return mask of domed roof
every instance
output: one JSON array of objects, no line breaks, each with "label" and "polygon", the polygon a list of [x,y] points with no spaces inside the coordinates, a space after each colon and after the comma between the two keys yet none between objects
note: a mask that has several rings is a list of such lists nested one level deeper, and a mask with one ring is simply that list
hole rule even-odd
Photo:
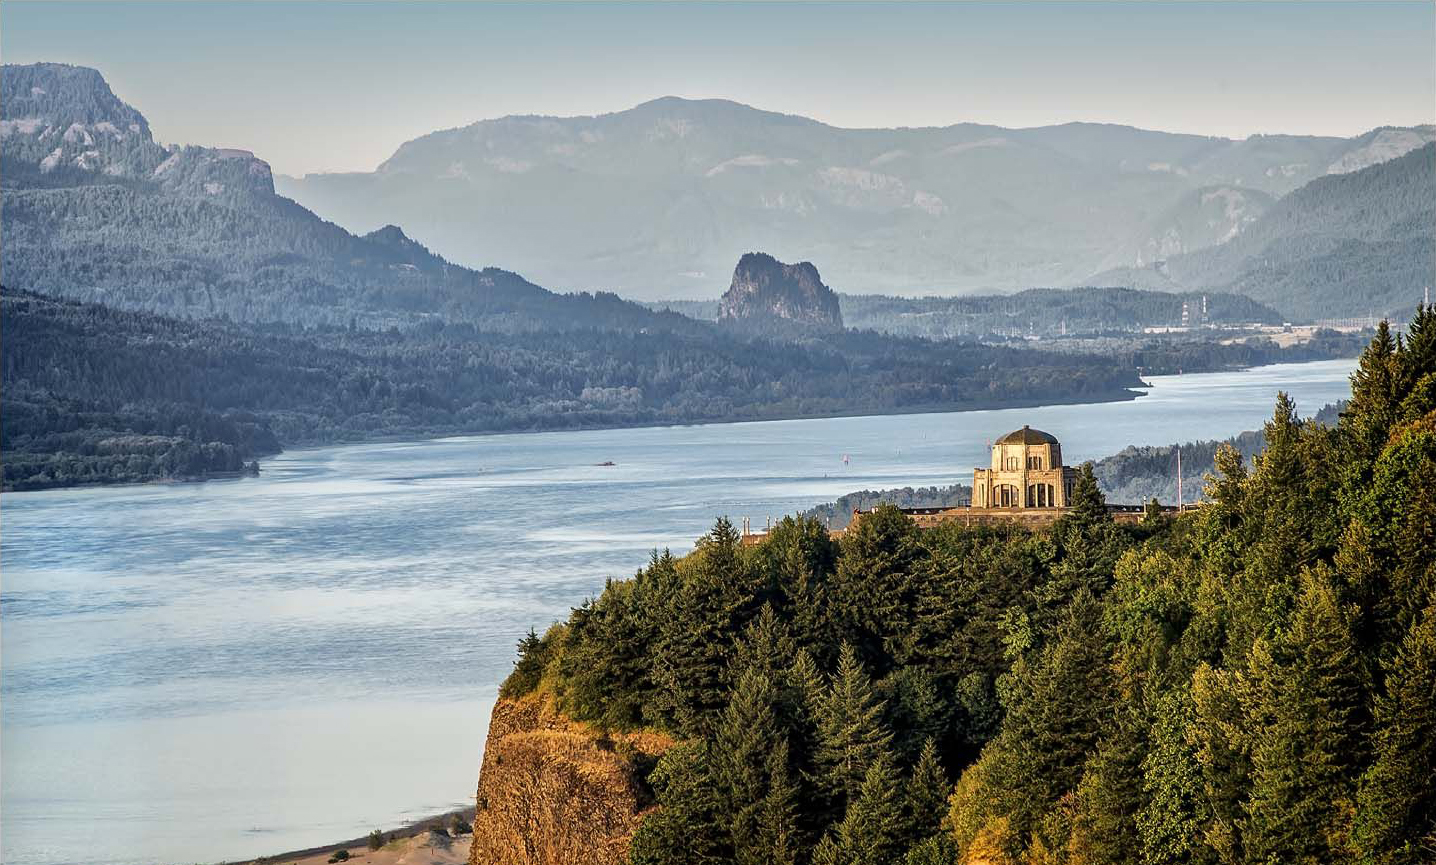
[{"label": "domed roof", "polygon": [[1054,445],[1058,444],[1058,440],[1050,434],[1024,425],[1021,429],[1008,433],[997,440],[996,444],[1019,444],[1030,445],[1047,444]]}]

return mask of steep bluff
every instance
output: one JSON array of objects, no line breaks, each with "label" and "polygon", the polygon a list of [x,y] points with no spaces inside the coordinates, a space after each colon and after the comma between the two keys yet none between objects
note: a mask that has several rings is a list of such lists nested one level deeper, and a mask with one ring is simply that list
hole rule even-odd
[{"label": "steep bluff", "polygon": [[744,330],[764,333],[787,332],[823,333],[843,330],[843,325],[838,296],[821,281],[816,267],[809,262],[788,265],[764,253],[746,253],[738,262],[729,288],[720,301],[719,321]]},{"label": "steep bluff", "polygon": [[650,733],[606,734],[560,715],[545,697],[532,695],[517,700],[500,698],[493,711],[477,791],[473,839],[469,859],[470,865],[617,865],[626,861],[630,839],[652,802],[643,780],[644,772],[673,742],[664,735]]}]

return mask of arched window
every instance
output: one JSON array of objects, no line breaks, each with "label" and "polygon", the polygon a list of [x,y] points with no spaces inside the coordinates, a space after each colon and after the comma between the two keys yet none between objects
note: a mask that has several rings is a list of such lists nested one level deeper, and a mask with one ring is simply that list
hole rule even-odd
[{"label": "arched window", "polygon": [[1027,494],[1027,506],[1041,508],[1054,507],[1056,502],[1054,485],[1041,483],[1028,486]]}]

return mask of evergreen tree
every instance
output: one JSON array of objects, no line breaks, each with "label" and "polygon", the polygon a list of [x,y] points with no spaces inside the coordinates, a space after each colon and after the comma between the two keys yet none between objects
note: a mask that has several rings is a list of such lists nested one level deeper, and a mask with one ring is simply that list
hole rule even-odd
[{"label": "evergreen tree", "polygon": [[1210,848],[1215,859],[1224,865],[1237,865],[1246,861],[1241,830],[1251,773],[1251,746],[1243,710],[1243,681],[1235,673],[1202,663],[1194,673],[1191,688],[1195,717],[1189,728],[1189,736],[1196,749],[1196,762],[1200,766],[1204,798],[1209,816],[1203,827],[1203,843]]},{"label": "evergreen tree", "polygon": [[1301,568],[1315,561],[1316,553],[1312,540],[1315,534],[1316,507],[1308,493],[1308,466],[1294,404],[1283,392],[1279,396],[1272,420],[1264,426],[1267,445],[1245,490],[1245,519],[1255,532],[1250,547],[1241,552],[1243,560],[1230,588],[1227,657],[1229,664],[1240,664],[1256,639],[1271,639],[1287,622],[1299,590],[1298,577]]},{"label": "evergreen tree", "polygon": [[1436,409],[1436,305],[1420,306],[1408,327],[1402,352],[1397,388],[1402,397],[1398,412],[1399,419],[1405,421],[1415,420]]},{"label": "evergreen tree", "polygon": [[1050,643],[1030,665],[1015,665],[1008,712],[1001,732],[991,745],[997,757],[990,769],[991,796],[1000,814],[1009,818],[1013,833],[1024,838],[1036,827],[1039,817],[1078,785],[1085,761],[1112,712],[1115,695],[1109,661],[1110,651],[1101,626],[1102,608],[1095,598],[1083,591],[1064,614]]},{"label": "evergreen tree", "polygon": [[952,787],[943,768],[935,742],[929,738],[924,744],[906,788],[906,840],[912,844],[937,833],[947,808],[947,801],[952,791]]},{"label": "evergreen tree", "polygon": [[[1349,479],[1349,483],[1360,484],[1385,440],[1388,432],[1395,421],[1399,401],[1398,389],[1401,378],[1397,355],[1397,344],[1391,334],[1388,322],[1383,320],[1378,325],[1375,337],[1360,357],[1356,371],[1351,376],[1352,393],[1342,426],[1354,473]],[[1421,339],[1423,346],[1428,339],[1422,334]]]},{"label": "evergreen tree", "polygon": [[882,504],[859,520],[845,532],[841,541],[841,553],[833,586],[833,609],[842,637],[856,648],[864,662],[872,665],[877,674],[885,674],[890,666],[895,640],[900,639],[907,611],[912,605],[912,569],[921,552],[918,530],[912,520],[895,507]]},{"label": "evergreen tree", "polygon": [[558,666],[563,684],[560,696],[564,711],[576,718],[593,721],[608,729],[633,729],[641,725],[654,691],[647,654],[658,632],[655,621],[641,608],[657,601],[647,589],[664,577],[664,570],[672,563],[656,560],[633,580],[621,582],[610,581],[599,598],[586,600],[571,616]]},{"label": "evergreen tree", "polygon": [[[830,592],[838,554],[838,545],[817,519],[784,517],[772,530],[760,550],[762,566],[767,577],[769,594],[781,601],[777,612],[788,622],[795,638],[814,651],[838,645],[834,633],[835,624],[830,619]],[[825,664],[835,661],[835,650],[816,659]]]},{"label": "evergreen tree", "polygon": [[1127,701],[1117,703],[1115,715],[1086,764],[1075,794],[1068,800],[1071,830],[1066,848],[1077,852],[1080,862],[1119,865],[1136,862],[1140,858],[1141,846],[1134,816],[1144,804],[1140,767],[1147,754],[1146,734],[1149,724],[1139,709]]},{"label": "evergreen tree", "polygon": [[805,646],[797,650],[792,664],[786,672],[785,705],[796,741],[804,745],[793,753],[793,763],[806,771],[810,768],[810,759],[819,736],[819,720],[822,711],[821,707],[827,690],[827,681]]},{"label": "evergreen tree", "polygon": [[1253,650],[1246,675],[1251,684],[1250,701],[1246,710],[1252,757],[1251,789],[1243,832],[1248,852],[1255,860],[1314,864],[1332,862],[1346,846],[1348,823],[1364,747],[1366,675],[1351,632],[1352,611],[1340,602],[1324,568],[1307,576],[1290,632],[1271,648],[1261,641]]},{"label": "evergreen tree", "polygon": [[1112,519],[1089,462],[1083,465],[1074,488],[1070,511],[1062,516],[1053,527],[1052,535],[1058,546],[1059,556],[1049,581],[1037,590],[1039,624],[1045,627],[1051,624],[1060,612],[1081,590],[1100,596],[1110,585],[1116,561],[1127,546],[1125,538]]},{"label": "evergreen tree", "polygon": [[757,615],[744,631],[742,638],[736,647],[734,666],[739,670],[752,670],[762,673],[777,682],[793,662],[797,648],[794,640],[786,623],[779,619],[770,604],[764,604]]},{"label": "evergreen tree", "polygon": [[631,865],[669,865],[680,862],[696,865],[725,865],[733,860],[729,831],[724,818],[725,797],[715,777],[710,746],[701,740],[677,744],[665,753],[648,777],[659,807],[641,822],[631,841],[629,859]]},{"label": "evergreen tree", "polygon": [[767,792],[764,797],[757,830],[753,842],[739,846],[738,861],[764,865],[792,865],[804,859],[804,843],[806,835],[801,826],[800,787],[794,779],[790,768],[786,743],[780,742],[769,755],[769,771]]},{"label": "evergreen tree", "polygon": [[818,741],[814,757],[821,789],[832,813],[841,813],[844,806],[856,796],[871,766],[879,760],[888,757],[893,735],[882,724],[883,703],[876,698],[871,683],[853,647],[845,645],[841,650],[838,668],[817,709]]},{"label": "evergreen tree", "polygon": [[[781,745],[786,758],[786,732],[783,728],[775,705],[779,694],[768,676],[758,669],[749,668],[740,675],[731,699],[712,735],[715,777],[726,796],[725,809],[734,848],[741,862],[761,862],[767,851],[758,833],[765,819],[764,809],[771,772],[770,757]],[[752,844],[759,844],[761,849],[755,853]]]},{"label": "evergreen tree", "polygon": [[891,862],[904,848],[904,820],[898,773],[890,758],[882,756],[869,766],[860,785],[843,818],[815,852],[814,865],[862,865]]},{"label": "evergreen tree", "polygon": [[518,657],[514,664],[514,670],[501,686],[500,697],[518,697],[529,693],[538,687],[549,660],[544,642],[531,627],[527,635],[519,641],[517,648]]},{"label": "evergreen tree", "polygon": [[686,562],[679,586],[672,596],[661,622],[653,674],[657,690],[655,700],[674,729],[685,736],[700,735],[708,731],[725,704],[736,673],[732,666],[733,644],[761,600],[759,578],[742,555],[738,533],[727,519],[720,519]]},{"label": "evergreen tree", "polygon": [[1209,815],[1203,789],[1201,770],[1187,732],[1194,716],[1190,695],[1182,688],[1161,696],[1152,733],[1152,743],[1140,767],[1144,801],[1135,816],[1143,865],[1178,865],[1211,861],[1211,850],[1203,846],[1202,837]]},{"label": "evergreen tree", "polygon": [[1384,692],[1376,699],[1374,740],[1375,760],[1361,779],[1352,845],[1362,865],[1414,865],[1436,861],[1436,733],[1436,605],[1428,606],[1421,621],[1412,627],[1386,670]]},{"label": "evergreen tree", "polygon": [[887,730],[894,731],[893,756],[900,764],[911,765],[917,761],[925,742],[947,736],[952,727],[954,711],[950,701],[941,692],[937,677],[923,666],[909,665],[897,669],[877,685],[877,692],[885,705],[884,720]]},{"label": "evergreen tree", "polygon": [[1064,518],[1077,527],[1085,529],[1101,525],[1111,520],[1106,508],[1106,502],[1094,473],[1091,461],[1082,464],[1073,488],[1072,499],[1068,504],[1070,509]]},{"label": "evergreen tree", "polygon": [[957,847],[950,835],[944,833],[931,836],[911,847],[902,860],[902,865],[958,865],[960,860]]}]

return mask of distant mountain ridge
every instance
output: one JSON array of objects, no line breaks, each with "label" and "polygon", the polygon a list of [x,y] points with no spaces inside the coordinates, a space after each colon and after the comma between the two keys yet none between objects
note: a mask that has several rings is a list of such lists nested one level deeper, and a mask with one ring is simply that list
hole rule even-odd
[{"label": "distant mountain ridge", "polygon": [[[610,288],[633,298],[714,297],[731,263],[745,250],[765,249],[781,259],[821,261],[828,279],[854,293],[952,294],[1080,284],[1095,271],[1220,242],[1278,197],[1328,172],[1353,170],[1436,138],[1436,127],[1375,130],[1359,137],[1256,136],[1240,141],[1088,123],[1017,129],[971,124],[915,129],[847,129],[725,101],[665,97],[616,113],[587,117],[511,116],[432,133],[404,144],[373,172],[276,178],[279,190],[354,231],[396,220],[439,253],[462,263],[504,258],[548,286]],[[1189,198],[1204,188],[1242,199],[1229,215],[1225,202]]]},{"label": "distant mountain ridge", "polygon": [[1166,290],[1206,289],[1240,293],[1270,305],[1293,317],[1312,320],[1394,315],[1402,319],[1411,313],[1436,276],[1436,146],[1436,142],[1357,171],[1320,178],[1282,198],[1226,243],[1171,258],[1155,268],[1115,270],[1096,275],[1092,281]]},{"label": "distant mountain ridge", "polygon": [[7,286],[160,314],[311,325],[356,323],[373,327],[418,323],[436,315],[500,330],[592,328],[692,330],[702,326],[674,314],[658,314],[610,294],[556,295],[513,273],[491,267],[475,270],[450,264],[388,223],[359,238],[276,193],[269,165],[245,150],[157,144],[142,113],[118,99],[97,70],[49,63],[3,67],[4,102],[0,104],[0,198],[6,234],[0,256]]}]

